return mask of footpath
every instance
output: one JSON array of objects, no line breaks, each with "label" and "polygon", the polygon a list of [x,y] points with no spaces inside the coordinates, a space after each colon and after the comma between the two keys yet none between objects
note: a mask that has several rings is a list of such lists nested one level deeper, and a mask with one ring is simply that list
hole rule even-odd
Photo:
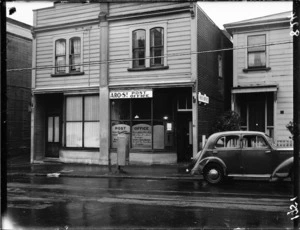
[{"label": "footpath", "polygon": [[56,177],[75,177],[98,178],[112,178],[135,179],[145,179],[168,180],[198,180],[202,179],[202,176],[198,175],[191,176],[186,170],[188,163],[184,163],[171,165],[131,165],[121,166],[121,170],[118,170],[117,166],[113,165],[110,167],[106,165],[96,165],[65,163],[51,161],[47,161],[31,164],[29,161],[29,157],[15,156],[17,157],[11,157],[7,159],[7,176],[33,176]]}]

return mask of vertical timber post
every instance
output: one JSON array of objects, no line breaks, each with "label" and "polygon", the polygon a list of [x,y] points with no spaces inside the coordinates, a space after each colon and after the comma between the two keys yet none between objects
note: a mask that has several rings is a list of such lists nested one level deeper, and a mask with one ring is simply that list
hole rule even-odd
[{"label": "vertical timber post", "polygon": [[[299,204],[299,127],[300,113],[299,108],[300,110],[299,102],[300,94],[299,96],[300,90],[300,73],[299,69],[300,65],[300,36],[299,32],[300,24],[300,0],[293,0],[293,15],[291,21],[291,26],[293,27],[293,31],[290,33],[293,37],[293,93],[294,99],[293,97],[294,117],[294,164],[293,168],[294,178],[294,202]],[[294,213],[294,229],[298,229],[299,223],[299,218],[296,218]]]},{"label": "vertical timber post", "polygon": [[99,90],[100,116],[100,158],[104,159],[107,158],[108,163],[109,171],[111,171],[111,160],[109,147],[110,147],[109,123],[110,121],[109,97],[108,78],[108,35],[108,23],[107,19],[108,11],[108,3],[102,2],[100,4],[100,12],[99,16],[100,26],[100,74],[99,78],[100,86]]}]

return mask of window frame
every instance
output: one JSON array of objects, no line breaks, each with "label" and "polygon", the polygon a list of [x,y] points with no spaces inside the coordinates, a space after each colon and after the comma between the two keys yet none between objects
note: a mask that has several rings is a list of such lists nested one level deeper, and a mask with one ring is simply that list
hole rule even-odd
[{"label": "window frame", "polygon": [[[167,23],[165,22],[160,22],[162,23],[150,24],[140,24],[129,28],[129,41],[130,45],[129,50],[130,50],[129,55],[130,60],[129,62],[128,71],[143,70],[149,70],[164,69],[168,69],[167,50]],[[151,57],[150,52],[150,30],[154,28],[162,28],[163,30],[163,42],[164,40],[163,49],[164,56],[163,59],[163,64],[161,65],[152,65],[151,67],[151,60],[150,62]],[[133,44],[132,39],[133,35],[133,31],[137,31],[135,30],[144,30],[146,31],[146,35],[145,44],[146,44],[145,51],[145,67],[139,68],[141,67],[134,67],[133,62]]]},{"label": "window frame", "polygon": [[[69,95],[65,96],[64,101],[65,101],[64,110],[65,111],[64,118],[64,122],[63,120],[64,126],[64,142],[63,144],[64,148],[69,149],[96,149],[100,148],[100,141],[99,141],[99,145],[97,147],[93,147],[85,146],[85,124],[91,122],[99,122],[99,127],[100,125],[100,114],[98,120],[86,120],[85,117],[85,98],[88,97],[93,96],[97,96],[100,101],[100,97],[99,94],[84,94],[82,95]],[[67,98],[71,98],[72,97],[80,97],[81,99],[82,106],[81,115],[81,120],[76,120],[68,121],[67,118]],[[81,146],[67,146],[67,123],[74,123],[76,122],[80,122],[81,124]],[[100,129],[99,131],[99,140],[100,140]]]},{"label": "window frame", "polygon": [[[65,76],[76,75],[80,75],[84,74],[83,70],[84,70],[82,63],[83,63],[83,34],[81,33],[71,33],[73,34],[68,34],[60,36],[54,36],[53,39],[53,43],[52,48],[53,46],[53,64],[54,68],[52,68],[52,72],[51,76],[54,77]],[[79,38],[80,40],[80,63],[81,63],[79,71],[71,71],[71,65],[70,67],[71,59],[70,46],[72,38]],[[65,66],[65,72],[63,73],[56,72],[57,67],[56,66],[56,41],[58,41],[59,40],[65,40],[66,44],[65,57]]]},{"label": "window frame", "polygon": [[268,42],[268,34],[266,33],[252,33],[247,35],[246,34],[245,44],[248,48],[248,45],[249,37],[262,36],[266,37],[265,38],[265,47],[264,45],[265,51],[264,49],[265,57],[265,65],[257,66],[252,66],[254,67],[249,66],[249,54],[258,52],[262,52],[261,51],[257,51],[249,52],[249,48],[245,49],[246,62],[245,63],[245,70],[251,71],[252,70],[263,70],[261,69],[269,70],[268,66],[269,66],[268,60],[268,56],[269,50],[267,45],[266,45]]}]

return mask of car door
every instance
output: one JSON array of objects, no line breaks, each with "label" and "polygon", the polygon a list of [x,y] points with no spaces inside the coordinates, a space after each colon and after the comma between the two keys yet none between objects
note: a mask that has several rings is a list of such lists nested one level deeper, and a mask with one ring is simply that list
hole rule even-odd
[{"label": "car door", "polygon": [[236,134],[237,135],[223,135],[219,137],[216,141],[215,147],[214,147],[213,151],[213,155],[218,158],[222,160],[225,164],[227,169],[227,173],[230,174],[240,174],[241,172],[241,150],[240,139],[240,135]]},{"label": "car door", "polygon": [[242,147],[242,154],[241,152],[242,159],[243,175],[247,175],[266,176],[272,173],[272,168],[274,163],[273,160],[272,149],[262,135],[254,134],[244,134],[241,141]]}]

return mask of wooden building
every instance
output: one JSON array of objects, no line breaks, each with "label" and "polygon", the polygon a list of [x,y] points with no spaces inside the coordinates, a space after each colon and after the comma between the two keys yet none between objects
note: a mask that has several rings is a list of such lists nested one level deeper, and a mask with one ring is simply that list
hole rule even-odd
[{"label": "wooden building", "polygon": [[[169,164],[187,160],[198,151],[201,135],[209,135],[210,129],[215,117],[224,110],[225,79],[231,76],[230,54],[221,52],[204,53],[201,51],[214,50],[231,47],[232,43],[207,16],[196,3],[175,3],[171,2],[151,3],[111,3],[65,4],[57,3],[52,7],[34,11],[34,30],[33,67],[37,68],[33,73],[33,95],[34,113],[32,113],[32,161],[51,159],[67,162],[98,164],[115,163],[117,155],[119,134],[127,131],[129,140],[130,163]],[[209,103],[205,106],[197,102],[199,94],[209,96]]]},{"label": "wooden building", "polygon": [[234,50],[233,57],[233,78],[232,99],[232,110],[238,111],[242,118],[242,128],[246,130],[256,130],[264,132],[274,139],[275,143],[280,146],[288,146],[292,145],[291,136],[286,126],[289,122],[293,120],[293,47],[290,24],[291,11],[281,13],[223,25],[226,29],[233,37]]}]

